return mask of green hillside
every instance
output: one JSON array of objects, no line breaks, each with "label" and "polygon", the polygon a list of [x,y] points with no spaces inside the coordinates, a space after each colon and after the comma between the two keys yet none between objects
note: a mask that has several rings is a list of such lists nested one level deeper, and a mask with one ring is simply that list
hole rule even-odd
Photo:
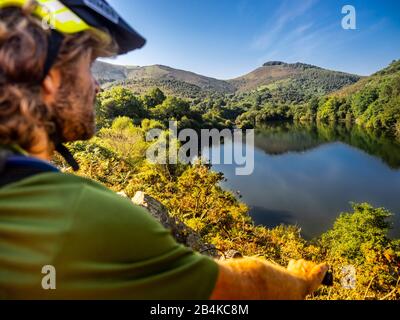
[{"label": "green hillside", "polygon": [[392,62],[388,67],[378,72],[367,78],[363,79],[358,83],[344,88],[331,94],[325,101],[318,111],[317,117],[321,119],[329,119],[340,120],[351,119],[358,124],[370,128],[381,130],[395,134],[400,138],[400,60]]},{"label": "green hillside", "polygon": [[266,62],[263,66],[244,76],[228,81],[234,85],[239,92],[250,92],[254,90],[269,90],[272,95],[280,96],[284,101],[297,102],[302,101],[314,95],[323,95],[339,89],[343,87],[357,82],[360,78],[359,76],[335,71],[328,70],[312,65],[300,63],[295,63],[291,64],[275,61],[277,62]]},{"label": "green hillside", "polygon": [[216,95],[221,96],[233,94],[240,96],[244,94],[252,96],[259,92],[271,94],[275,100],[293,103],[298,103],[306,101],[315,95],[320,96],[330,93],[350,84],[357,82],[360,78],[359,76],[329,70],[306,64],[298,63],[290,64],[282,62],[270,62],[244,76],[234,79],[225,81],[203,76],[195,73],[160,65],[141,67],[118,66],[101,62],[95,62],[92,72],[105,89],[114,86],[125,86],[137,94],[142,94],[153,88],[158,87],[168,94],[183,98],[193,99]]}]

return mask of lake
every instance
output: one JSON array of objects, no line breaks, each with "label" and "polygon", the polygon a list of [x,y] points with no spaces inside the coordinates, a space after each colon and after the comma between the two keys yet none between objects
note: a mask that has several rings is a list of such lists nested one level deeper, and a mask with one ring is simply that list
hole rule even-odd
[{"label": "lake", "polygon": [[[378,207],[384,207],[394,213],[392,237],[400,237],[400,144],[389,137],[364,130],[354,126],[314,125],[304,125],[288,123],[275,123],[256,130],[255,139],[255,172],[248,176],[236,176],[235,171],[236,165],[214,165],[212,169],[223,173],[228,180],[222,185],[240,195],[242,201],[250,206],[250,213],[256,223],[271,227],[281,224],[295,224],[301,227],[303,236],[308,239],[318,236],[332,227],[335,220],[341,212],[351,211],[350,202],[367,202]],[[212,146],[223,155],[222,147]],[[225,144],[232,144],[232,141],[225,141]]]}]

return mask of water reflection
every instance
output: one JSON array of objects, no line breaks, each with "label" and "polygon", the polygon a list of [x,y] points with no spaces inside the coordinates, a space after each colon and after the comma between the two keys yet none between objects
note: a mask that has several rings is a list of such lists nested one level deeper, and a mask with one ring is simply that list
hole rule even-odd
[{"label": "water reflection", "polygon": [[372,131],[361,128],[357,126],[347,125],[324,124],[320,123],[315,125],[306,124],[282,123],[283,122],[266,125],[257,131],[255,144],[260,149],[271,155],[281,155],[290,152],[302,152],[314,149],[324,144],[335,142],[341,142],[357,148],[369,154],[378,158],[394,169],[400,169],[400,143],[389,136],[382,132]]},{"label": "water reflection", "polygon": [[261,224],[271,227],[281,224],[296,224],[302,227],[303,235],[308,238],[317,236],[329,229],[340,212],[350,211],[350,202],[368,202],[375,206],[385,207],[396,214],[392,236],[400,237],[400,200],[399,196],[400,184],[400,144],[389,137],[349,126],[332,126],[324,125],[308,126],[296,124],[283,123],[266,126],[256,132],[255,171],[251,176],[235,176],[235,165],[215,165],[214,170],[223,172],[228,180],[224,186],[242,194],[243,200],[252,208],[250,212],[257,224]]}]

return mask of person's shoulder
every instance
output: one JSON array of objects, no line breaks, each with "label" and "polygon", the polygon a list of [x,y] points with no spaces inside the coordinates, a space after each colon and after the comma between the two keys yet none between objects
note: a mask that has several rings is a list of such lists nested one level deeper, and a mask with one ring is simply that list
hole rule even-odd
[{"label": "person's shoulder", "polygon": [[42,189],[49,188],[66,189],[79,191],[79,189],[84,188],[95,189],[104,192],[113,192],[100,183],[90,179],[77,175],[59,172],[48,172],[34,175],[6,186],[5,189],[39,188]]},{"label": "person's shoulder", "polygon": [[173,238],[170,231],[165,228],[149,211],[144,208],[133,203],[131,199],[118,194],[97,182],[89,179],[68,175],[62,177],[64,183],[74,186],[74,199],[69,210],[72,216],[71,233],[78,239],[78,243],[87,242],[89,238],[96,239],[95,247],[108,248],[121,257],[133,257],[137,260],[153,257],[161,256],[170,250],[183,250],[185,253],[187,249],[182,249]]},{"label": "person's shoulder", "polygon": [[105,191],[110,191],[109,189],[98,182],[94,181],[94,180],[73,174],[58,172],[53,172],[51,173],[45,173],[36,175],[30,178],[26,179],[25,183],[37,183],[43,185],[50,184],[54,184],[68,186],[75,185],[88,186],[92,188],[101,189]]},{"label": "person's shoulder", "polygon": [[43,175],[42,177],[38,177],[42,185],[48,184],[53,186],[60,190],[72,193],[77,196],[77,201],[79,204],[80,209],[85,208],[86,210],[95,209],[99,215],[98,209],[106,208],[115,212],[121,211],[123,212],[127,210],[131,212],[133,210],[139,213],[146,212],[146,216],[149,214],[142,208],[133,204],[133,202],[128,198],[120,195],[95,180],[72,174],[62,173],[57,173],[55,174]]},{"label": "person's shoulder", "polygon": [[9,186],[10,191],[17,189],[19,194],[24,193],[32,193],[45,195],[46,199],[59,199],[61,203],[69,203],[71,206],[70,211],[74,209],[83,212],[95,212],[97,216],[103,214],[112,212],[120,217],[125,215],[130,216],[132,212],[136,213],[136,218],[141,217],[145,220],[153,220],[150,214],[143,208],[135,204],[128,198],[122,196],[98,182],[88,178],[72,174],[57,172],[55,173],[45,173],[36,175]]},{"label": "person's shoulder", "polygon": [[82,222],[87,221],[87,228],[98,227],[104,223],[104,227],[110,230],[117,229],[121,232],[124,230],[136,230],[137,235],[144,235],[152,233],[163,233],[166,231],[156,219],[144,208],[133,203],[131,199],[122,196],[113,191],[100,183],[90,179],[72,174],[60,173],[48,173],[33,177],[25,181],[21,187],[39,191],[49,200],[57,202],[61,206],[60,210],[68,211],[69,215],[77,221]]},{"label": "person's shoulder", "polygon": [[18,194],[19,197],[52,200],[63,205],[69,204],[69,211],[76,207],[81,211],[89,211],[92,209],[97,209],[103,206],[114,208],[115,211],[122,207],[129,207],[132,211],[132,207],[140,211],[139,207],[134,206],[130,200],[124,198],[100,183],[96,181],[77,175],[59,172],[50,172],[35,175],[11,184],[2,189],[3,196]]},{"label": "person's shoulder", "polygon": [[74,194],[75,202],[75,210],[81,213],[80,216],[84,213],[98,217],[105,216],[109,221],[113,220],[122,221],[128,225],[133,222],[137,226],[157,228],[161,226],[157,220],[144,208],[135,204],[128,197],[122,196],[98,182],[87,178],[71,174],[65,174],[61,173],[41,177],[42,183],[52,183],[54,187],[57,185],[67,193]]}]

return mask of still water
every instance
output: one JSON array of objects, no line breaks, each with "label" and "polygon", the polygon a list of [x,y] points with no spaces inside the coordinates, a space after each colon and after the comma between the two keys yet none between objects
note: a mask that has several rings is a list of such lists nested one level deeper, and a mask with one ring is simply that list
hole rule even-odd
[{"label": "still water", "polygon": [[[384,207],[394,213],[393,229],[389,235],[400,238],[400,144],[391,138],[354,127],[318,125],[312,126],[284,123],[266,126],[256,131],[255,142],[255,172],[248,176],[236,176],[235,165],[214,165],[213,170],[223,172],[227,180],[222,186],[241,195],[242,199],[251,209],[250,213],[256,223],[271,227],[281,224],[295,224],[301,227],[303,236],[308,239],[318,236],[332,227],[334,221],[339,214],[351,210],[350,202],[367,202],[378,207]],[[222,147],[214,146],[220,151],[222,155]],[[225,145],[233,142],[225,140]]]}]

